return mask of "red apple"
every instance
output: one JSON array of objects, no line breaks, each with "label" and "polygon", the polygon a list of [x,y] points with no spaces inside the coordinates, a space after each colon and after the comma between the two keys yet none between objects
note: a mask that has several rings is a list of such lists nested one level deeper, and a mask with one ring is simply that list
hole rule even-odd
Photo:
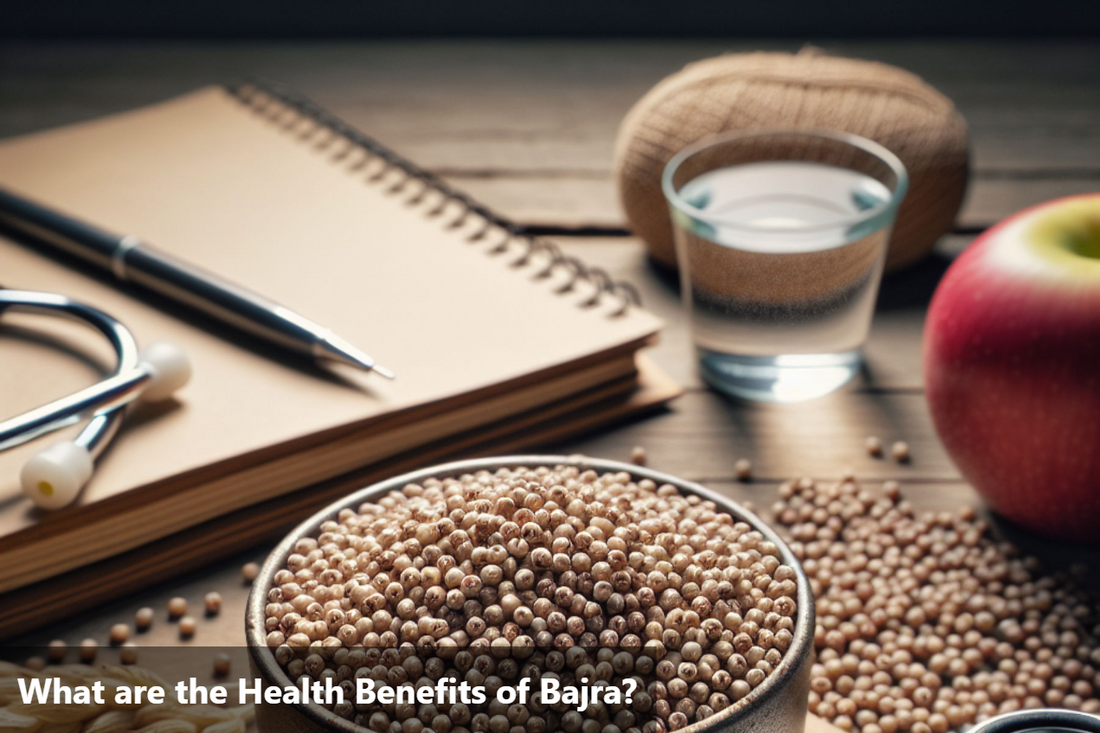
[{"label": "red apple", "polygon": [[964,476],[1000,515],[1040,533],[1074,541],[1100,542],[1100,193],[1058,199],[1024,210],[984,233],[949,268],[932,299],[925,332],[924,371],[928,401],[938,434]]}]

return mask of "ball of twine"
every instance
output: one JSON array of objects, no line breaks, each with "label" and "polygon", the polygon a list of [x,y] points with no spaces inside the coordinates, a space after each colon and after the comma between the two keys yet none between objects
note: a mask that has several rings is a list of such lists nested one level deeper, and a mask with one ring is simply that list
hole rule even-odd
[{"label": "ball of twine", "polygon": [[910,72],[881,63],[824,55],[814,48],[795,54],[764,52],[724,55],[693,63],[659,83],[632,108],[621,125],[616,148],[615,169],[621,204],[633,231],[645,240],[654,259],[669,266],[676,266],[670,219],[661,189],[661,173],[672,156],[684,147],[712,134],[730,131],[823,128],[851,133],[872,139],[898,155],[910,175],[909,191],[898,213],[886,262],[887,269],[897,269],[920,259],[952,225],[962,201],[968,178],[968,136],[966,122],[950,100]]}]

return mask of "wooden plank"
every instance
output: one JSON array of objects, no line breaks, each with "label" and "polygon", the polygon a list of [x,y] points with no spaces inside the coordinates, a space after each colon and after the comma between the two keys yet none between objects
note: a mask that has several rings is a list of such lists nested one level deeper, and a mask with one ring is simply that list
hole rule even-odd
[{"label": "wooden plank", "polygon": [[[982,507],[982,502],[976,492],[966,482],[954,481],[926,482],[902,480],[900,484],[903,497],[918,511],[955,511],[964,506]],[[770,522],[774,522],[774,515],[771,509],[778,498],[778,484],[774,482],[753,481],[748,482],[708,481],[706,487],[727,498],[745,506]],[[875,488],[879,487],[880,481],[864,481],[860,482]],[[650,463],[649,467],[661,471],[661,466],[655,466]]]},{"label": "wooden plank", "polygon": [[1084,178],[1067,177],[1047,179],[1026,179],[1020,180],[1008,178],[987,179],[979,178],[973,181],[958,222],[959,226],[970,229],[987,227],[1016,212],[1033,205],[1064,196],[1100,192],[1100,177]]},{"label": "wooden plank", "polygon": [[[859,388],[863,391],[894,390],[919,390],[923,384],[921,372],[921,346],[925,312],[936,285],[952,258],[973,239],[967,236],[949,236],[940,241],[936,251],[920,264],[884,278],[870,336],[865,351],[868,370]],[[677,277],[649,260],[640,241],[635,238],[554,237],[566,253],[609,273],[613,278],[631,283],[640,290],[644,306],[667,322],[652,356],[681,385],[700,388],[703,384],[697,375],[692,350],[690,329],[681,304]]]},{"label": "wooden plank", "polygon": [[[159,100],[201,85],[257,74],[287,81],[425,167],[443,174],[494,208],[524,224],[533,226],[623,228],[610,170],[615,136],[624,112],[657,80],[689,61],[723,51],[760,47],[794,49],[791,43],[639,42],[593,43],[561,41],[525,44],[440,42],[307,45],[297,44],[210,46],[187,45],[14,45],[5,49],[0,71],[0,136],[91,118]],[[971,122],[976,175],[960,224],[964,228],[984,227],[1025,206],[1062,195],[1098,190],[1100,177],[1100,44],[1080,41],[1057,44],[1012,42],[959,43],[910,41],[879,44],[869,42],[837,44],[830,50],[898,63],[924,75],[954,98]]]},{"label": "wooden plank", "polygon": [[[752,459],[754,475],[760,480],[775,482],[805,475],[824,478],[839,477],[849,468],[868,480],[902,479],[926,481],[957,481],[960,477],[935,434],[922,393],[840,393],[812,401],[793,405],[751,404],[727,399],[709,390],[689,392],[672,403],[669,411],[613,430],[554,446],[553,451],[625,459],[635,445],[646,448],[651,465],[691,480],[728,481],[735,477],[735,462],[742,457]],[[901,465],[889,458],[872,458],[865,452],[864,441],[870,435],[878,435],[888,447],[895,439],[909,442],[912,461]]]},{"label": "wooden plank", "polygon": [[[0,136],[93,117],[160,99],[202,85],[258,74],[288,82],[426,166],[447,171],[542,171],[604,173],[609,171],[617,128],[626,110],[656,82],[691,61],[727,51],[798,49],[798,42],[699,41],[375,42],[366,43],[197,45],[193,44],[7,44],[0,69]],[[825,50],[894,63],[921,75],[953,98],[971,123],[977,170],[1100,170],[1100,97],[1094,93],[1100,80],[1100,43],[1083,41],[912,41],[828,43]]]},{"label": "wooden plank", "polygon": [[[597,42],[482,43],[475,49],[447,44],[413,47],[417,59],[401,58],[403,74],[415,75],[415,85],[388,86],[387,75],[350,86],[336,75],[302,81],[318,98],[352,120],[361,120],[396,144],[417,146],[416,156],[435,168],[466,169],[607,171],[610,167],[614,137],[624,113],[659,80],[693,61],[726,52],[765,50],[797,51],[799,42]],[[1095,169],[1100,166],[1100,148],[1092,144],[1100,117],[1100,100],[1094,92],[1100,79],[1100,44],[1084,42],[1045,43],[1023,42],[939,42],[913,41],[881,43],[862,41],[824,44],[827,52],[893,63],[922,76],[954,100],[971,124],[976,169]],[[409,104],[431,106],[439,115],[423,115],[411,130],[401,108]],[[455,70],[439,71],[457,57],[462,59]],[[401,55],[407,47],[381,50]],[[455,72],[469,75],[456,81]]]}]

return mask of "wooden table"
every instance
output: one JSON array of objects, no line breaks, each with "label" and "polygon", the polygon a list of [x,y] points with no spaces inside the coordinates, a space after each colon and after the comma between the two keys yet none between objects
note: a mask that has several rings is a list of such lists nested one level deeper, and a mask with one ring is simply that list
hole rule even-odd
[{"label": "wooden table", "polygon": [[[387,144],[537,232],[552,236],[566,251],[638,285],[646,305],[669,323],[653,357],[688,389],[666,412],[560,445],[532,448],[626,460],[635,444],[647,449],[650,467],[697,480],[736,499],[769,506],[777,481],[796,476],[833,477],[850,468],[867,480],[898,479],[915,506],[954,507],[975,499],[936,439],[924,401],[920,365],[922,324],[929,297],[947,264],[980,230],[1028,204],[1100,187],[1100,43],[1080,41],[1009,42],[909,41],[823,43],[828,51],[887,61],[918,73],[954,99],[971,124],[974,172],[970,192],[957,227],[922,264],[885,279],[867,352],[866,381],[847,392],[795,406],[751,405],[730,401],[706,389],[695,374],[686,325],[675,289],[647,263],[641,243],[626,233],[610,172],[616,127],[630,105],[663,76],[696,59],[725,51],[755,48],[798,49],[795,42],[606,42],[431,42],[300,45],[10,45],[0,50],[0,136],[96,117],[151,102],[206,84],[259,75],[287,82]],[[62,629],[49,629],[27,640],[32,643],[63,635],[72,644],[89,635],[104,643],[111,623],[132,620],[134,610],[146,604],[162,610],[168,597],[181,594],[200,606],[203,593],[217,589],[226,600],[220,617],[201,621],[195,645],[242,644],[245,588],[238,572],[243,561],[263,558],[266,547],[105,607],[86,611]],[[871,435],[910,442],[913,460],[906,465],[867,456],[863,440]],[[161,621],[140,643],[176,643],[175,631]],[[755,480],[747,484],[735,481],[734,463],[743,456],[753,460]]]}]

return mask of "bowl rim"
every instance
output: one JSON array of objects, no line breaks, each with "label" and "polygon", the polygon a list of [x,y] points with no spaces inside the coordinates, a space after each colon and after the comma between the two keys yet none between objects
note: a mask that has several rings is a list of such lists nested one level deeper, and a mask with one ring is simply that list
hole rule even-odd
[{"label": "bowl rim", "polygon": [[1051,730],[1064,730],[1068,733],[1097,733],[1100,729],[1100,717],[1092,714],[1067,709],[1047,708],[1033,708],[1014,711],[997,715],[971,728],[969,733],[1038,733]]},{"label": "bowl rim", "polygon": [[[720,509],[746,523],[776,545],[783,561],[796,571],[796,616],[793,642],[779,663],[761,684],[751,690],[749,694],[709,718],[681,729],[683,733],[700,733],[720,724],[729,724],[745,718],[752,710],[783,694],[785,683],[801,665],[812,663],[815,614],[812,589],[799,561],[785,541],[763,520],[739,504],[696,483],[634,464],[588,457],[532,454],[471,459],[449,462],[406,473],[366,486],[330,504],[299,524],[278,543],[265,560],[248,596],[245,621],[246,638],[250,657],[258,674],[266,683],[280,687],[294,686],[266,643],[265,606],[274,573],[283,568],[295,542],[303,537],[315,534],[323,522],[331,520],[343,509],[353,509],[412,483],[434,478],[456,477],[485,470],[523,467],[532,468],[564,466],[601,472],[626,472],[636,479],[649,479],[659,484],[670,484],[682,491],[712,502]],[[366,729],[314,703],[291,705],[294,709],[316,724],[344,733],[363,733]]]}]

